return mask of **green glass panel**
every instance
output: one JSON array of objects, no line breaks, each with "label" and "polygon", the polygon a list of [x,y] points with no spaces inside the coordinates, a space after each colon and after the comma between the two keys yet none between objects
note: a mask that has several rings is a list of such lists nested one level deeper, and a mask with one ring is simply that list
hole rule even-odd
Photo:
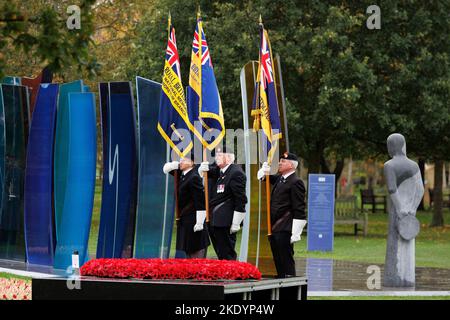
[{"label": "green glass panel", "polygon": [[27,99],[22,98],[27,96],[27,88],[22,86],[10,85],[2,84],[2,101],[4,113],[4,119],[5,127],[4,134],[5,156],[4,160],[5,169],[2,200],[2,208],[0,218],[0,258],[25,261],[24,219],[24,204],[23,200],[24,184],[24,177],[26,150],[25,143],[28,132],[25,129],[25,116],[24,112],[27,108]]}]

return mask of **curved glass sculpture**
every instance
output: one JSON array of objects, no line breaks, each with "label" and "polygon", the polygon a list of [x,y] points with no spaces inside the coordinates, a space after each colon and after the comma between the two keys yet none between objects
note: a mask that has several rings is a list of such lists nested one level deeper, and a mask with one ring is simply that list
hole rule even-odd
[{"label": "curved glass sculpture", "polygon": [[[55,157],[55,169],[57,165],[60,169],[65,171],[65,187],[63,196],[64,200],[60,213],[57,234],[57,242],[54,263],[54,268],[67,270],[71,265],[71,255],[77,250],[80,258],[80,266],[88,260],[87,250],[92,214],[95,184],[96,158],[96,121],[95,98],[94,93],[69,93],[66,116],[68,118],[63,120],[66,125],[63,130],[67,131],[62,136],[66,140],[58,142],[67,145],[66,149],[67,154],[63,157]],[[55,181],[61,177],[56,176],[59,172],[55,171]],[[62,159],[66,159],[66,163],[57,163]],[[57,135],[57,141],[62,138]]]},{"label": "curved glass sculpture", "polygon": [[[4,151],[2,160],[0,160],[3,181],[2,188],[2,201],[0,217],[0,258],[25,261],[24,218],[24,211],[23,194],[26,148],[25,143],[28,132],[25,127],[25,116],[23,111],[27,109],[28,101],[23,98],[28,96],[26,87],[14,85],[8,85],[1,85],[2,98],[3,120],[0,124],[1,133],[3,141],[0,145],[0,153]],[[4,121],[3,129],[1,127]]]},{"label": "curved glass sculpture", "polygon": [[59,86],[56,84],[41,84],[38,90],[36,104],[31,125],[27,151],[26,167],[25,174],[25,188],[24,197],[26,254],[28,263],[44,265],[53,265],[53,261],[55,246],[54,221],[53,214],[53,151],[57,101]]},{"label": "curved glass sculpture", "polygon": [[141,77],[136,77],[139,131],[139,158],[138,199],[136,229],[135,258],[153,258],[158,257],[165,258],[169,257],[174,216],[174,196],[173,183],[169,176],[164,174],[162,170],[164,163],[168,161],[169,154],[167,145],[157,130],[157,125],[161,88],[161,84]]},{"label": "curved glass sculpture", "polygon": [[136,212],[137,172],[136,127],[136,123],[131,83],[126,82],[99,83],[103,142],[103,183],[101,213],[97,250],[97,258],[131,258],[133,253],[134,231]]},{"label": "curved glass sculpture", "polygon": [[54,151],[54,190],[55,222],[56,234],[58,238],[59,229],[66,191],[66,185],[67,179],[66,172],[66,168],[68,160],[68,146],[69,120],[68,111],[69,113],[68,99],[70,93],[83,92],[83,83],[81,79],[73,82],[60,85],[57,110],[56,131]]}]

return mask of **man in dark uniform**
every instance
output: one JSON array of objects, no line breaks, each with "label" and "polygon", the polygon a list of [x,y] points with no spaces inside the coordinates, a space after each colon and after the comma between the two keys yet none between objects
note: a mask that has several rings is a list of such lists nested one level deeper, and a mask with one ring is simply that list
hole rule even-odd
[{"label": "man in dark uniform", "polygon": [[212,243],[219,260],[236,260],[237,254],[235,250],[236,238],[236,233],[240,230],[240,226],[245,216],[245,207],[247,200],[245,191],[246,179],[245,173],[239,165],[234,164],[234,154],[219,149],[216,153],[216,165],[209,166],[209,162],[203,162],[199,168],[199,174],[203,176],[203,172],[208,171],[208,179],[213,180],[209,197],[210,211],[209,232]]},{"label": "man in dark uniform", "polygon": [[[270,181],[273,186],[271,196],[270,212],[271,218],[272,234],[269,239],[278,277],[283,278],[296,275],[295,269],[294,252],[293,243],[300,240],[303,229],[306,224],[305,203],[305,187],[303,181],[296,176],[296,169],[298,165],[298,159],[295,154],[286,152],[279,160],[278,175],[270,175]],[[270,167],[265,162],[257,175],[258,179],[263,179],[266,174],[270,174]]]},{"label": "man in dark uniform", "polygon": [[188,258],[205,258],[208,245],[210,244],[206,226],[204,226],[206,214],[205,205],[204,189],[201,178],[198,173],[194,168],[194,163],[192,158],[182,158],[179,163],[176,161],[166,163],[163,168],[164,173],[169,173],[173,174],[174,170],[178,170],[179,183],[178,186],[178,206],[180,213],[180,218],[177,222],[177,228],[176,249],[185,252]]}]

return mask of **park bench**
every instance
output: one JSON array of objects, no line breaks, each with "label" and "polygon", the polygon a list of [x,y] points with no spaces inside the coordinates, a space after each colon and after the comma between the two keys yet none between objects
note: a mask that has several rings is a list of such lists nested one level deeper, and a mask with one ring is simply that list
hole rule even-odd
[{"label": "park bench", "polygon": [[377,210],[378,211],[386,212],[387,206],[387,197],[384,195],[375,195],[373,191],[373,189],[364,189],[366,190],[361,190],[361,212],[363,212],[365,208],[365,205],[371,205],[372,207],[372,211],[374,214]]},{"label": "park bench", "polygon": [[341,224],[354,225],[354,233],[356,237],[358,230],[358,225],[362,225],[363,236],[366,236],[368,231],[368,214],[367,210],[360,211],[357,205],[357,200],[356,196],[341,196],[336,199],[335,208],[335,224]]},{"label": "park bench", "polygon": [[[450,194],[443,194],[442,205],[443,208],[450,208]],[[430,189],[432,188],[428,189],[429,193],[430,203],[430,207],[432,207],[433,206],[434,198],[433,199],[434,193],[434,189]]]}]

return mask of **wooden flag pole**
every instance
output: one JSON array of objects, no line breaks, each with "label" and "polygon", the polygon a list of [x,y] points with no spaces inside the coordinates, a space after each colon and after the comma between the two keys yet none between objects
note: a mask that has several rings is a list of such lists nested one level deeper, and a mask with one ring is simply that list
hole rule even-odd
[{"label": "wooden flag pole", "polygon": [[266,175],[266,196],[267,214],[267,220],[268,232],[268,236],[271,236],[272,232],[271,221],[270,203],[271,203],[270,176],[268,175]]},{"label": "wooden flag pole", "polygon": [[179,221],[180,219],[179,202],[178,193],[179,183],[179,179],[178,181],[179,174],[178,170],[175,170],[174,175],[174,185],[175,201],[175,205],[176,221]]},{"label": "wooden flag pole", "polygon": [[[205,201],[206,220],[206,222],[209,222],[209,197],[208,178],[208,172],[206,171],[202,174],[204,174],[204,183]],[[203,148],[203,161],[205,162],[207,161],[206,152],[206,148]]]}]

